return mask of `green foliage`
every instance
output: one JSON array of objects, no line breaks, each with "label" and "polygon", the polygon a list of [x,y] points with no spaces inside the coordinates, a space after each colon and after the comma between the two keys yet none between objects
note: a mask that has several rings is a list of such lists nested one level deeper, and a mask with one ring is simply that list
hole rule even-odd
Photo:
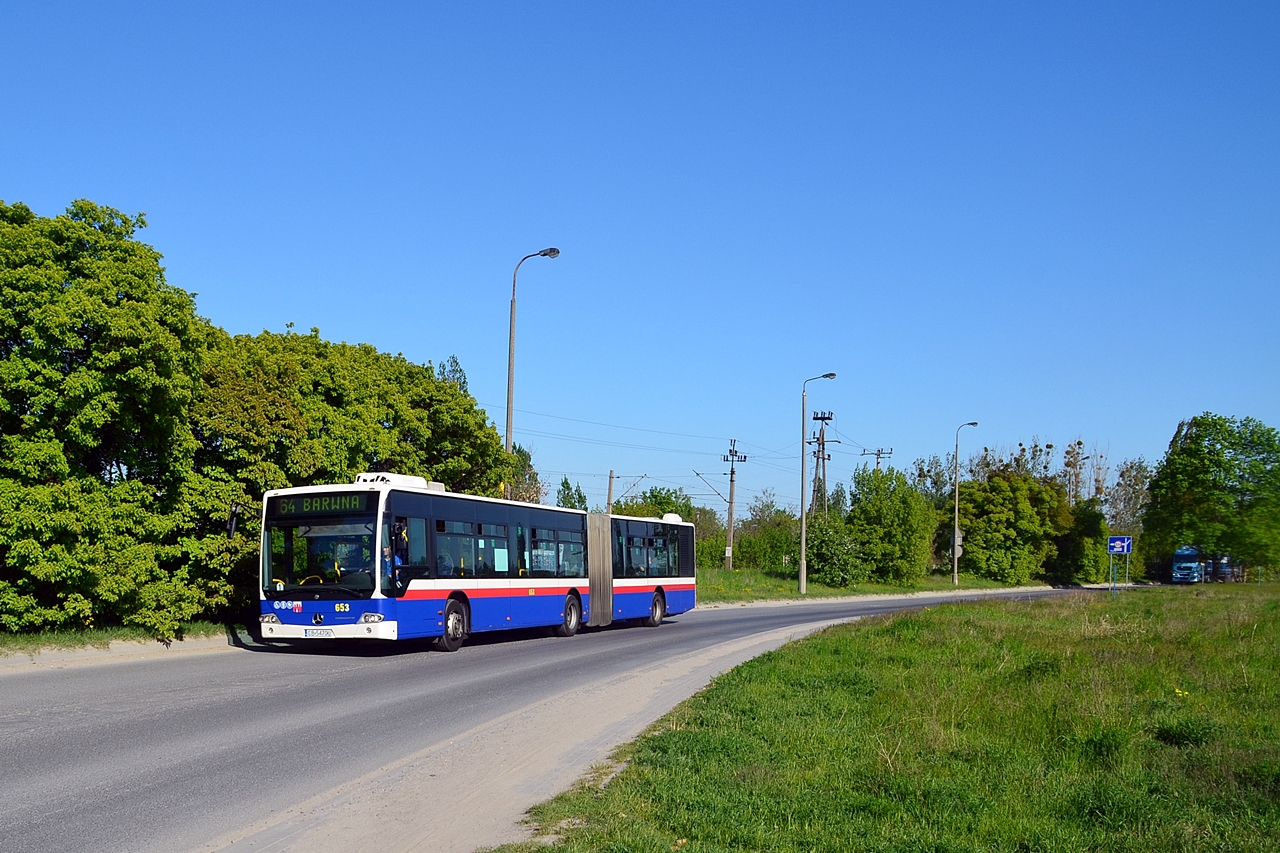
[{"label": "green foliage", "polygon": [[766,489],[754,498],[748,508],[747,517],[740,522],[735,521],[734,566],[736,570],[755,571],[779,577],[798,578],[799,537],[798,518],[789,511],[778,506],[773,491]]},{"label": "green foliage", "polygon": [[692,518],[686,520],[692,520],[695,525],[695,535],[698,541],[719,536],[722,540],[725,536],[726,528],[725,522],[715,510],[702,506],[694,505]]},{"label": "green foliage", "polygon": [[204,545],[183,526],[200,509],[189,485],[196,446],[187,417],[197,385],[207,327],[195,314],[191,296],[165,282],[158,252],[133,238],[145,219],[79,200],[62,217],[40,218],[22,204],[0,205],[0,495],[0,624],[9,631],[91,626],[98,622],[138,625],[170,637],[191,615],[225,602],[229,586],[186,558]]},{"label": "green foliage", "polygon": [[833,587],[842,588],[865,581],[869,578],[868,563],[857,558],[855,542],[850,530],[839,515],[820,511],[811,514],[806,525],[806,548],[807,574],[814,582]]},{"label": "green foliage", "polygon": [[1154,552],[1164,557],[1183,544],[1198,547],[1208,556],[1229,555],[1244,565],[1280,567],[1280,432],[1251,418],[1237,419],[1206,413],[1179,424],[1165,456],[1157,466],[1149,486],[1150,499],[1143,516],[1143,527]]},{"label": "green foliage", "polygon": [[928,572],[937,517],[929,498],[912,486],[903,472],[890,468],[883,471],[864,465],[854,472],[850,494],[850,508],[847,519],[856,553],[853,577],[908,585],[918,582]]},{"label": "green foliage", "polygon": [[986,480],[962,483],[960,491],[960,525],[964,535],[960,571],[1010,584],[1024,584],[1041,573],[1047,562],[1056,557],[1056,540],[1071,528],[1071,511],[1061,484],[1052,479],[1041,481],[1030,474],[1011,468],[994,468]]},{"label": "green foliage", "polygon": [[512,446],[512,459],[509,470],[509,497],[514,500],[538,504],[546,497],[547,487],[541,482],[539,473],[533,463],[531,451],[515,442]]},{"label": "green foliage", "polygon": [[313,328],[307,336],[289,332],[230,337],[219,331],[213,338],[195,421],[205,467],[220,467],[258,491],[281,486],[350,481],[361,471],[393,471],[440,481],[453,491],[496,496],[508,467],[499,437],[473,399],[452,380],[441,378],[429,367],[382,353],[371,346],[328,342]]},{"label": "green foliage", "polygon": [[[351,346],[293,333],[231,337],[197,317],[192,295],[165,282],[158,252],[135,238],[145,220],[79,200],[62,217],[40,218],[22,204],[0,205],[0,622],[7,632],[135,625],[163,638],[176,636],[194,616],[233,610],[255,588],[258,496],[269,487],[348,481],[363,470],[392,470],[439,480],[454,490],[493,495],[516,467],[466,388],[465,376],[454,358],[440,373],[365,345]],[[232,505],[242,506],[238,536],[228,539],[225,524]]]},{"label": "green foliage", "polygon": [[723,529],[716,535],[696,539],[695,546],[697,571],[700,575],[706,572],[723,569],[725,562],[726,535]]},{"label": "green foliage", "polygon": [[1057,538],[1055,555],[1046,568],[1046,579],[1053,583],[1063,584],[1072,583],[1084,584],[1106,582],[1109,578],[1110,558],[1106,549],[1107,539],[1110,533],[1099,499],[1092,498],[1076,504],[1071,510],[1071,527]]},{"label": "green foliage", "polygon": [[634,496],[617,501],[613,504],[613,514],[620,515],[660,518],[667,513],[675,513],[685,520],[693,520],[695,513],[691,500],[682,489],[655,486]]},{"label": "green foliage", "polygon": [[556,505],[560,507],[587,510],[588,506],[587,500],[580,485],[571,485],[567,476],[564,476],[557,493]]}]

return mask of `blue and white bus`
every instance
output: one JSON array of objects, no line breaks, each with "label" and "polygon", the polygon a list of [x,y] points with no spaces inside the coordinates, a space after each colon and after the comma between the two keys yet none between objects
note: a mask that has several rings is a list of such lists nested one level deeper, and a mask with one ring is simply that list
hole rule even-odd
[{"label": "blue and white bus", "polygon": [[301,487],[267,491],[263,500],[260,622],[264,639],[400,639],[434,637],[440,649],[455,652],[471,633],[543,626],[554,627],[561,636],[573,636],[582,625],[605,626],[614,621],[636,619],[656,628],[666,615],[688,611],[696,605],[694,526],[673,514],[658,518],[633,518],[450,493],[441,484],[395,473],[359,474],[354,484]]}]

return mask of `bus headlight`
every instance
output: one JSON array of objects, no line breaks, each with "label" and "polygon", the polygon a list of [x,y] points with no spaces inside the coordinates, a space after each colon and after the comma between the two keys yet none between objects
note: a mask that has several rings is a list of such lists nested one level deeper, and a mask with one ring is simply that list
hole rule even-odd
[{"label": "bus headlight", "polygon": [[265,624],[281,624],[279,618],[274,614],[260,614],[260,623]]},{"label": "bus headlight", "polygon": [[361,621],[364,623],[378,623],[384,621],[384,616],[379,613],[367,612],[362,615]]}]

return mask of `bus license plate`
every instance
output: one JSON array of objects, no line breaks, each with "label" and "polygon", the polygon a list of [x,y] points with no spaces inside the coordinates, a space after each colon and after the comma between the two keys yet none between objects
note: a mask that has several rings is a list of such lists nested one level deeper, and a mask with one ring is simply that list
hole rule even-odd
[{"label": "bus license plate", "polygon": [[334,638],[334,631],[331,629],[304,629],[304,637],[309,638]]}]

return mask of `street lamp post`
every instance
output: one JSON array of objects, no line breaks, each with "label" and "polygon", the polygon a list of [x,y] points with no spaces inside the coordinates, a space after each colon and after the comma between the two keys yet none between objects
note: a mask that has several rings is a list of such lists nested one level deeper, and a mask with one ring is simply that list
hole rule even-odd
[{"label": "street lamp post", "polygon": [[806,450],[807,420],[807,382],[819,379],[836,379],[836,374],[831,372],[805,380],[802,384],[802,439],[800,447],[801,479],[800,510],[800,544],[799,567],[799,593],[803,595],[807,594],[806,529],[807,507],[807,473]]},{"label": "street lamp post", "polygon": [[[537,256],[556,258],[560,253],[559,248],[547,248],[525,256],[518,262],[513,273],[512,295],[510,308],[509,351],[506,420],[505,449],[509,454],[512,450],[513,407],[514,358],[515,336],[516,306],[516,281],[520,266],[528,259]],[[510,488],[508,484],[507,495],[510,498]]]},{"label": "street lamp post", "polygon": [[956,431],[956,437],[953,478],[955,483],[954,520],[952,549],[953,555],[953,585],[958,587],[958,559],[960,551],[960,535],[958,518],[959,498],[959,483],[958,474],[959,466],[958,439],[960,430],[965,426],[978,427],[978,422],[974,421],[960,425]]}]

